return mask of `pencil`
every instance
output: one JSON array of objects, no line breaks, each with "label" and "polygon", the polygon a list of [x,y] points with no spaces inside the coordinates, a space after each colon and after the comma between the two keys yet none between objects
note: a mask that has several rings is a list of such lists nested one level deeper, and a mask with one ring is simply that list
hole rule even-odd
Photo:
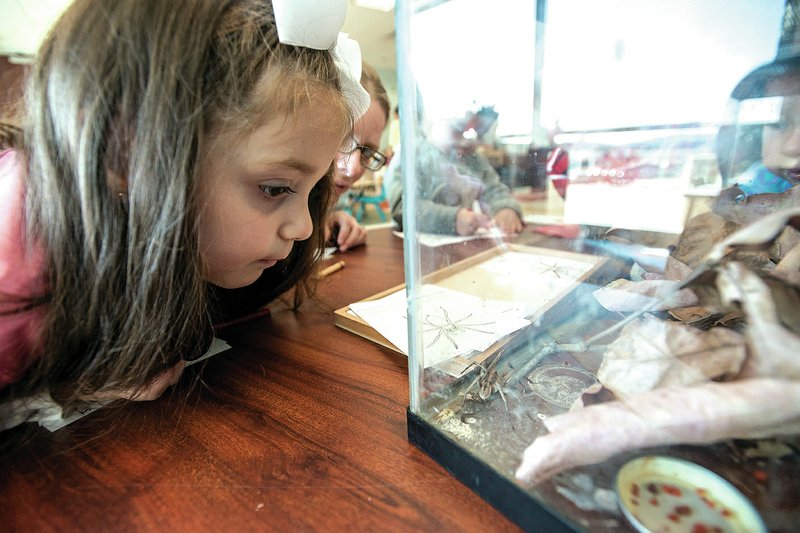
[{"label": "pencil", "polygon": [[262,317],[270,315],[270,311],[269,307],[265,306],[254,312],[232,320],[222,323],[213,325],[213,330],[218,330],[226,328],[235,325],[239,324]]},{"label": "pencil", "polygon": [[323,278],[340,270],[345,266],[345,261],[339,261],[319,271],[317,275],[318,278]]},{"label": "pencil", "polygon": [[483,213],[481,206],[481,205],[478,199],[473,200],[473,209],[471,210],[477,214],[482,215]]}]

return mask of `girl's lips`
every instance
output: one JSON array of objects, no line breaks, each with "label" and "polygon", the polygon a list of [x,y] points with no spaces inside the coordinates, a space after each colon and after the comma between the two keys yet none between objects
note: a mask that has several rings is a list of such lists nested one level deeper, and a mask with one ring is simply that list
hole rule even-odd
[{"label": "girl's lips", "polygon": [[800,183],[800,168],[769,168],[770,172],[777,175],[782,177],[795,184]]},{"label": "girl's lips", "polygon": [[793,168],[784,170],[784,174],[788,179],[794,183],[800,183],[800,168]]}]

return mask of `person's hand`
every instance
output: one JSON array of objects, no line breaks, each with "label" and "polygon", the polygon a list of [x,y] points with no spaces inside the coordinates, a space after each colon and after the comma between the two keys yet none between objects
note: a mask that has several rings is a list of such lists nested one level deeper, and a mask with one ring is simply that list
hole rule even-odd
[{"label": "person's hand", "polygon": [[523,223],[516,211],[509,208],[504,208],[495,213],[493,220],[495,225],[505,234],[517,234],[521,232],[523,228]]},{"label": "person's hand", "polygon": [[110,401],[119,399],[123,399],[135,401],[150,401],[159,398],[167,388],[177,383],[185,367],[185,363],[182,359],[173,367],[161,373],[152,380],[149,384],[137,389],[104,389],[82,398],[83,400],[92,401]]},{"label": "person's hand", "polygon": [[491,225],[491,220],[485,215],[466,208],[462,208],[457,212],[456,219],[456,233],[461,236],[466,236],[473,235],[477,229],[482,227],[486,228]]},{"label": "person's hand", "polygon": [[330,215],[328,229],[338,228],[336,243],[339,250],[343,252],[366,243],[367,236],[367,232],[365,228],[361,226],[355,218],[342,210],[336,210]]}]

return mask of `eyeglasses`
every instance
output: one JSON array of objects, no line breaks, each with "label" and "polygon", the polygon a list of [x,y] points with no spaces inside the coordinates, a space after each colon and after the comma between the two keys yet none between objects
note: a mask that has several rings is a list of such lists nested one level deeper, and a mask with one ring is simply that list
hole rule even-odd
[{"label": "eyeglasses", "polygon": [[355,150],[360,150],[362,164],[367,168],[373,171],[376,171],[382,168],[386,162],[386,156],[383,154],[369,147],[361,145],[356,145]]}]

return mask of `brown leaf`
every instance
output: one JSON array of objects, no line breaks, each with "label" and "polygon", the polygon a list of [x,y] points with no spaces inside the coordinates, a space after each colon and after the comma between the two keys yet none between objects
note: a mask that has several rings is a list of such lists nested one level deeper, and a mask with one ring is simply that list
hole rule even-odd
[{"label": "brown leaf", "polygon": [[[782,272],[800,272],[800,245],[796,245],[790,250],[788,250],[778,258],[779,261],[775,269]],[[793,230],[793,228],[787,228],[787,230]],[[797,232],[799,236],[800,232]]]},{"label": "brown leaf", "polygon": [[630,312],[644,310],[653,311],[670,309],[676,307],[686,307],[697,303],[697,298],[690,289],[679,289],[680,282],[668,280],[648,280],[637,282],[622,279],[618,279],[593,292],[594,297],[605,308],[611,311]]},{"label": "brown leaf", "polygon": [[800,207],[794,207],[772,213],[740,229],[712,248],[705,258],[705,262],[714,263],[725,257],[731,247],[765,247],[778,236],[782,233],[787,224],[794,223],[795,218],[800,219]]},{"label": "brown leaf", "polygon": [[721,191],[716,200],[713,210],[727,220],[740,225],[750,224],[769,214],[789,208],[800,205],[800,187],[796,186],[787,191],[780,193],[765,193],[748,196],[742,203],[740,196],[742,191],[735,187]]},{"label": "brown leaf", "polygon": [[680,323],[658,319],[650,315],[645,315],[624,327],[618,338],[608,347],[597,375],[600,382],[621,398],[640,393],[662,386],[675,385],[689,385],[731,376],[738,373],[746,356],[746,342],[743,336],[729,329],[719,328],[703,331]]},{"label": "brown leaf", "polygon": [[729,327],[741,320],[743,314],[737,311],[730,312],[722,311],[714,311],[705,307],[697,306],[691,306],[693,307],[679,308],[669,310],[669,314],[676,319],[693,327],[705,330],[720,325]]},{"label": "brown leaf", "polygon": [[[775,241],[769,250],[770,258],[774,263],[780,263],[789,254],[795,250],[796,255],[800,254],[800,231],[788,225]],[[800,261],[796,264],[800,265]],[[795,269],[800,269],[796,267]]]},{"label": "brown leaf", "polygon": [[687,278],[692,273],[692,269],[684,263],[673,257],[669,256],[667,260],[663,275],[666,279],[671,280],[681,281]]},{"label": "brown leaf", "polygon": [[680,237],[676,248],[671,256],[692,268],[699,266],[708,252],[716,243],[720,242],[737,229],[738,225],[733,222],[727,221],[721,216],[712,212],[706,212],[690,219]]},{"label": "brown leaf", "polygon": [[[740,304],[746,317],[747,325],[745,332],[750,349],[750,356],[740,377],[761,376],[773,376],[787,378],[800,378],[800,337],[783,327],[778,311],[769,286],[761,277],[738,263],[733,262],[719,267],[717,286],[723,302]],[[788,290],[795,290],[789,286]]]},{"label": "brown leaf", "polygon": [[688,306],[690,307],[677,308],[669,310],[669,314],[681,322],[689,323],[707,318],[712,314],[721,315],[721,313],[713,313],[705,307],[697,306]]},{"label": "brown leaf", "polygon": [[787,328],[795,333],[800,333],[800,292],[790,285],[774,277],[764,277],[763,280],[767,285],[775,306],[777,315],[781,323]]}]

